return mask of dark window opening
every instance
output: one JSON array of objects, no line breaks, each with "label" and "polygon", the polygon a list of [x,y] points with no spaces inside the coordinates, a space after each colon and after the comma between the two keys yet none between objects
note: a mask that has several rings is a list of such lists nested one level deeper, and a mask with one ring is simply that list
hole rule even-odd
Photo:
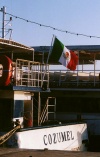
[{"label": "dark window opening", "polygon": [[56,108],[57,112],[73,112],[78,113],[76,112],[87,113],[99,113],[100,111],[100,102],[99,98],[77,98],[71,97],[69,98],[64,98],[60,99],[62,98],[57,98],[57,106]]},{"label": "dark window opening", "polygon": [[11,128],[13,113],[13,100],[11,99],[0,99],[0,130],[3,131],[8,130]]}]

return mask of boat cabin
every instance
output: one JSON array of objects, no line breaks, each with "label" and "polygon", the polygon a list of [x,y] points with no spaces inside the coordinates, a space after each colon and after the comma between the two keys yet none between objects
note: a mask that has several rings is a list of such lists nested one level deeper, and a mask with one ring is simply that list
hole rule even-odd
[{"label": "boat cabin", "polygon": [[[7,131],[14,127],[19,120],[19,122],[21,126],[21,128],[26,128],[40,125],[40,92],[49,92],[49,66],[46,64],[38,62],[33,61],[34,55],[34,49],[32,48],[27,47],[18,43],[4,39],[0,39],[0,91],[0,131]],[[31,60],[26,60],[25,56],[26,57],[27,57],[29,53],[32,56]],[[34,109],[33,101],[37,105],[35,109],[37,111],[33,111]],[[24,59],[15,58],[19,56],[17,55],[22,56]],[[37,100],[35,102],[35,96]]]}]

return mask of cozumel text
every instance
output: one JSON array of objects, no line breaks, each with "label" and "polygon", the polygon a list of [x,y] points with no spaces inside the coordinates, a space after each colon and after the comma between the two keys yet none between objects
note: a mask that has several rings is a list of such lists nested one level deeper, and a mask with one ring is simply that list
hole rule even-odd
[{"label": "cozumel text", "polygon": [[44,134],[43,139],[45,145],[51,144],[49,145],[54,144],[67,141],[72,140],[74,140],[74,135],[73,137],[72,131],[66,131],[64,132],[55,133],[51,134],[45,135]]}]

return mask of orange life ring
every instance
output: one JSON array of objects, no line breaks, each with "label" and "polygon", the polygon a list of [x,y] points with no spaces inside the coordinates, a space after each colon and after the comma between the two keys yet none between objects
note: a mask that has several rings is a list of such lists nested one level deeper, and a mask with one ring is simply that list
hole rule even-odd
[{"label": "orange life ring", "polygon": [[0,64],[4,65],[3,66],[3,72],[1,77],[0,78],[0,86],[7,86],[11,83],[12,69],[12,60],[8,57],[6,55],[2,55],[1,57],[0,55]]}]

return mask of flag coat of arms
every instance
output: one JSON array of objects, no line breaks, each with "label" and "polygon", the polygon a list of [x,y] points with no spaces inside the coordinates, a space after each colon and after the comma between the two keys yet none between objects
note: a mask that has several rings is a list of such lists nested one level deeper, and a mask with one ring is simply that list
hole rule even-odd
[{"label": "flag coat of arms", "polygon": [[78,56],[72,51],[66,48],[62,42],[60,41],[55,37],[53,44],[53,45],[49,58],[48,62],[51,60],[57,61],[61,63],[62,65],[71,70],[75,70],[78,63]]}]

